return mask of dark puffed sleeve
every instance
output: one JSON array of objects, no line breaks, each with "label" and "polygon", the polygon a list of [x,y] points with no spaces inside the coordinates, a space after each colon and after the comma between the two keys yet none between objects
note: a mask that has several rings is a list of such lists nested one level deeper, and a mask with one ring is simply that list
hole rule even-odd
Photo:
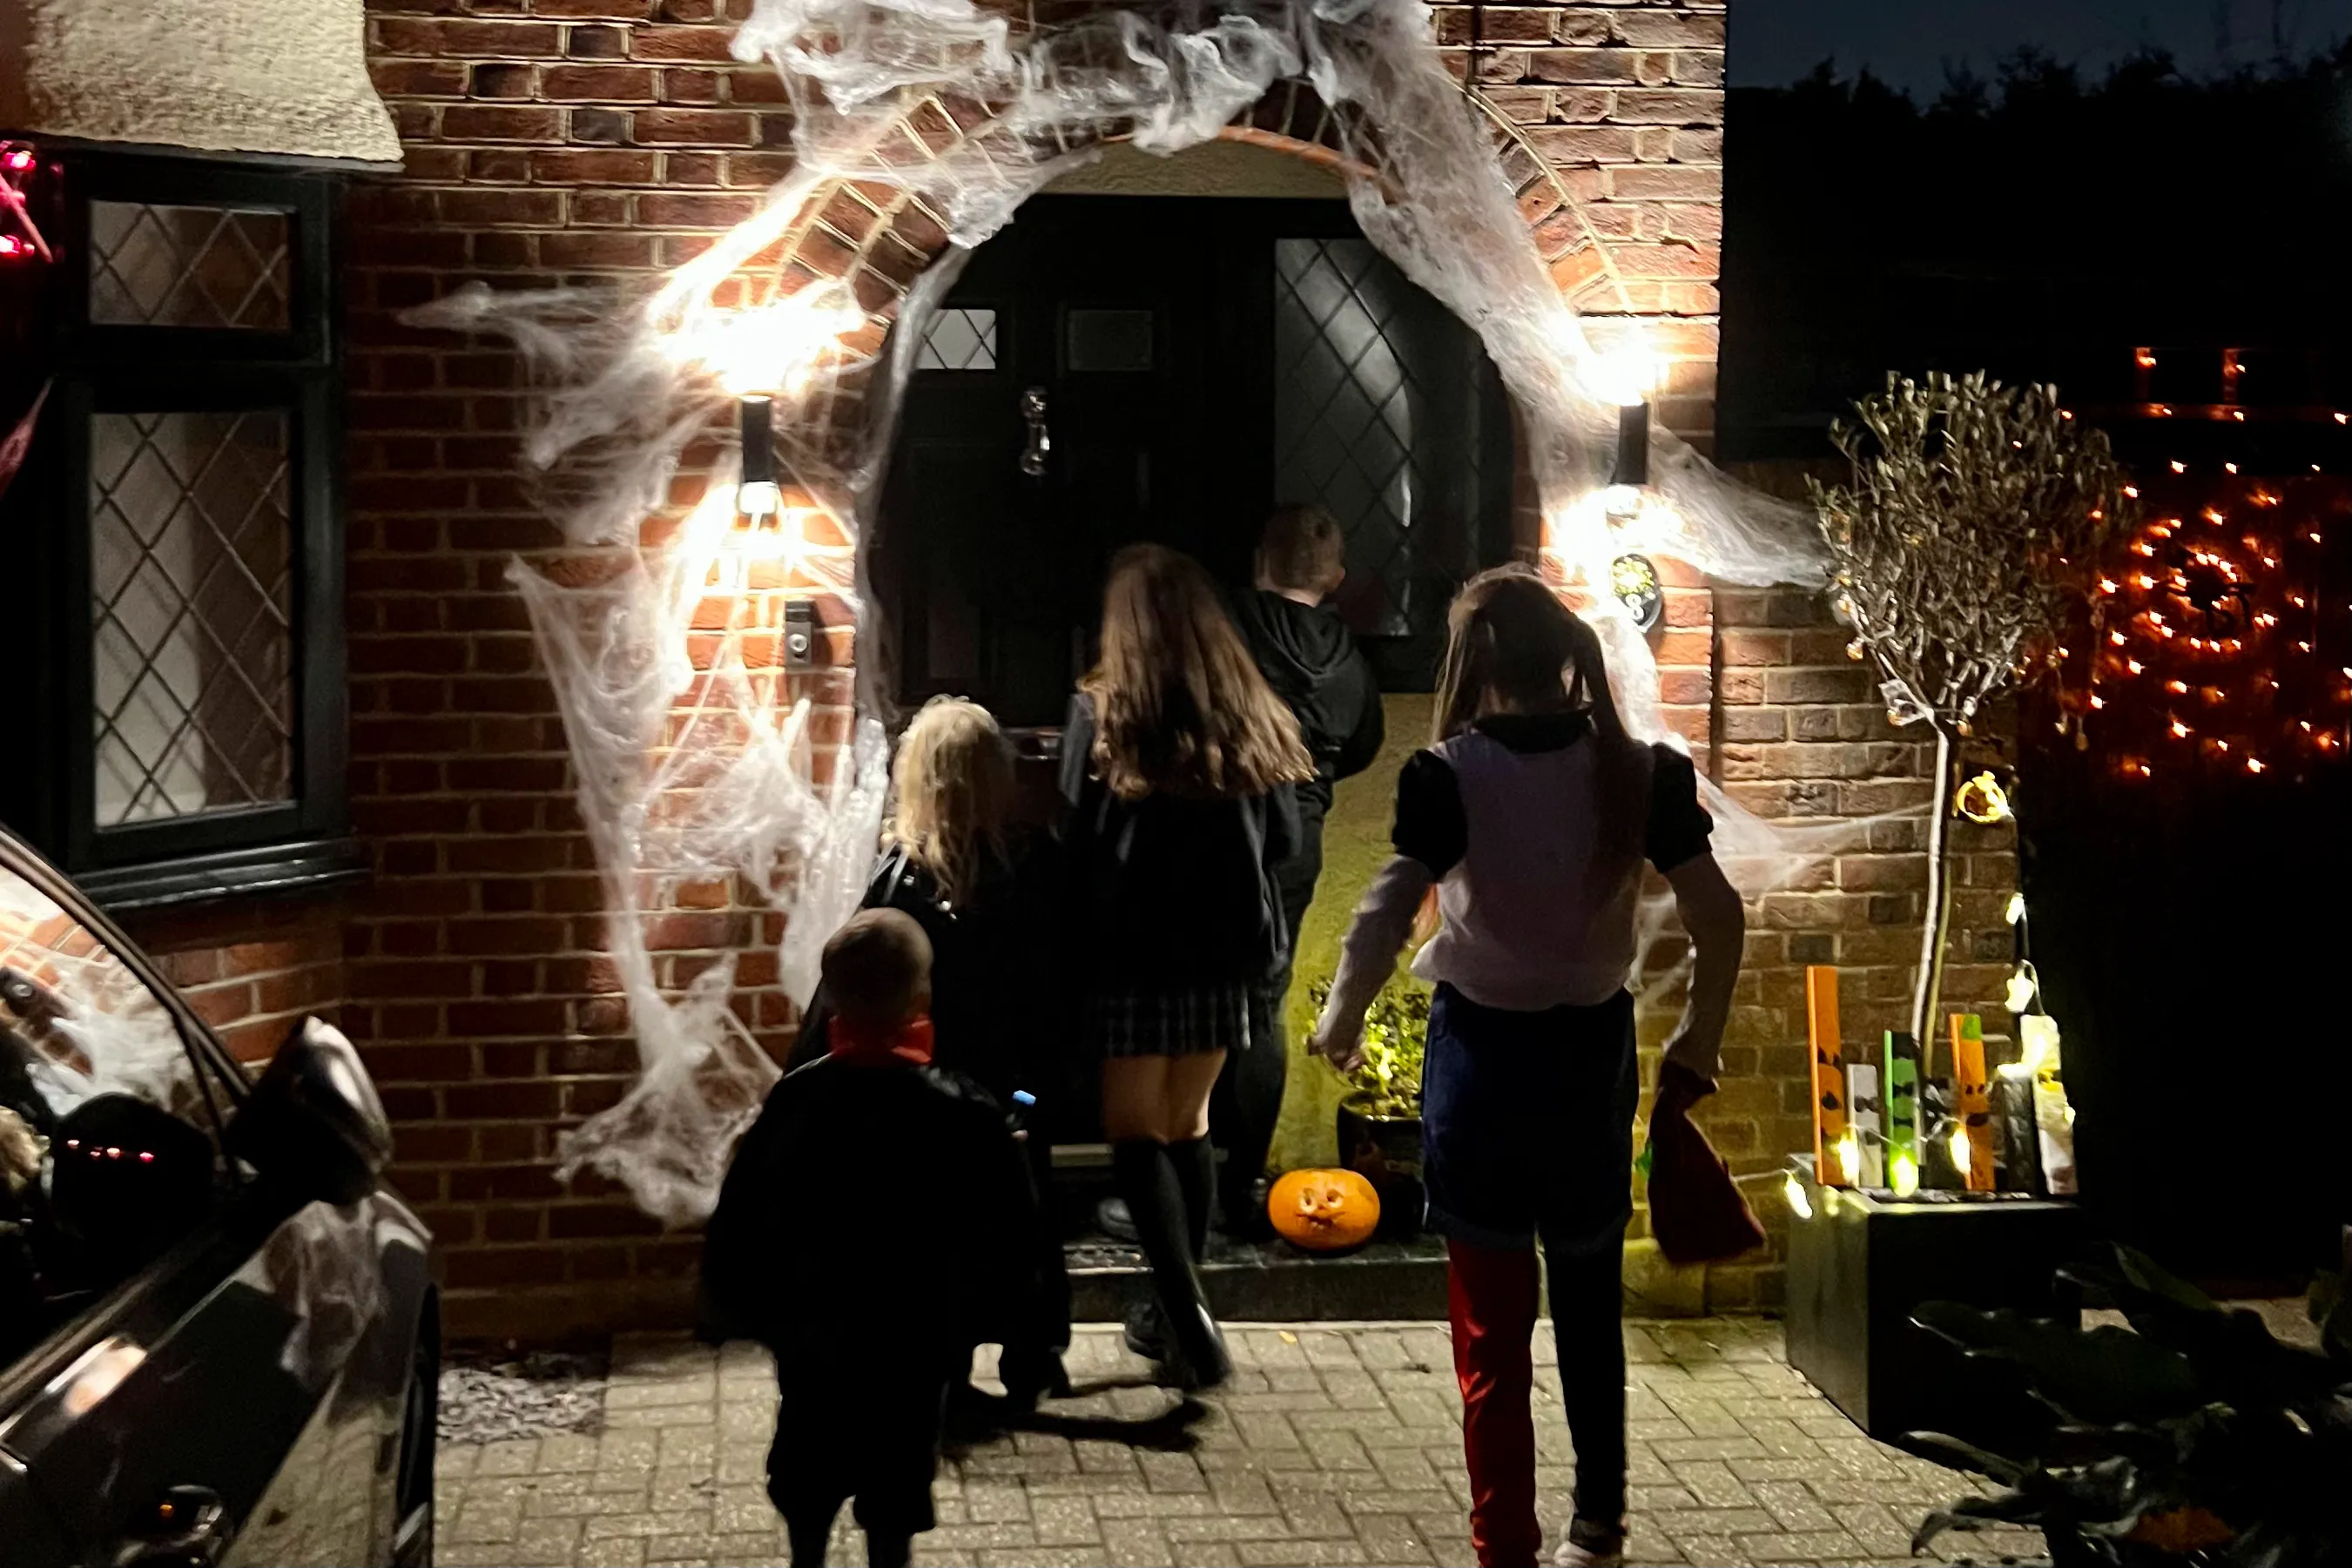
[{"label": "dark puffed sleeve", "polygon": [[1433,752],[1423,750],[1410,758],[1400,773],[1392,841],[1395,852],[1423,864],[1433,878],[1442,879],[1462,860],[1467,850],[1467,821],[1457,777],[1450,765]]},{"label": "dark puffed sleeve", "polygon": [[1709,850],[1712,821],[1696,798],[1695,766],[1689,757],[1664,745],[1654,746],[1654,761],[1645,856],[1661,873],[1669,873]]}]

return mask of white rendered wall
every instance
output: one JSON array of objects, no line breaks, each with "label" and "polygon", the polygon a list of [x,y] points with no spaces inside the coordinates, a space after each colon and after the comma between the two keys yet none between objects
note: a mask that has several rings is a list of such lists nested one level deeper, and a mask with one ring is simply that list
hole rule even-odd
[{"label": "white rendered wall", "polygon": [[394,162],[402,157],[394,126],[365,73],[362,0],[0,0],[0,131],[115,143]]}]

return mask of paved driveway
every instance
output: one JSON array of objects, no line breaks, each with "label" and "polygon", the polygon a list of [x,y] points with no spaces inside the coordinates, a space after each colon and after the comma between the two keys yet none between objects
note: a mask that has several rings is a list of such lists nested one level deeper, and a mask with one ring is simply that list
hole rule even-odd
[{"label": "paved driveway", "polygon": [[[1418,1324],[1251,1326],[1233,1331],[1237,1377],[1192,1407],[1147,1383],[1112,1329],[1082,1328],[1069,1361],[1081,1397],[1047,1405],[1041,1427],[951,1457],[937,1482],[940,1529],[918,1540],[918,1566],[1470,1564],[1456,1396],[1444,1327]],[[626,1336],[614,1343],[600,1431],[443,1446],[439,1559],[445,1565],[782,1563],[781,1529],[761,1483],[776,1396],[764,1353],[739,1345],[720,1354],[677,1337]],[[1779,1325],[1757,1319],[1630,1323],[1633,1561],[1647,1563],[1895,1563],[1907,1560],[1910,1529],[1925,1511],[1966,1488],[1962,1479],[1866,1439],[1782,1363]],[[1538,1371],[1539,1474],[1548,1529],[1567,1514],[1570,1454],[1549,1365]],[[1979,1563],[2039,1551],[2038,1536],[1952,1538]],[[863,1562],[845,1513],[831,1562]],[[1538,1363],[1550,1362],[1548,1324],[1538,1335]]]}]

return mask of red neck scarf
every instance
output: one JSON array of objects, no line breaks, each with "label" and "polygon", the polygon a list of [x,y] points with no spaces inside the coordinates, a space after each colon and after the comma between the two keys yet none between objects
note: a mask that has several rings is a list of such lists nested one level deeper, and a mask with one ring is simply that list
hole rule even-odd
[{"label": "red neck scarf", "polygon": [[828,1023],[828,1054],[859,1066],[929,1065],[934,1056],[933,1022],[925,1015],[897,1024],[881,1025],[861,1024],[835,1015]]}]

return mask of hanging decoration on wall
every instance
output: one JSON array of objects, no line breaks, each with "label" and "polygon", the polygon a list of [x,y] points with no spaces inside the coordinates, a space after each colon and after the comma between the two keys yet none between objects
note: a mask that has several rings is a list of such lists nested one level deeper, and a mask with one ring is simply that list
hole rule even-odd
[{"label": "hanging decoration on wall", "polygon": [[[782,596],[821,594],[831,625],[863,615],[857,567],[916,345],[965,259],[1032,194],[1117,141],[1160,156],[1224,137],[1268,140],[1248,117],[1276,89],[1315,102],[1366,238],[1479,335],[1512,395],[1555,569],[1592,591],[1586,612],[1607,643],[1619,710],[1639,739],[1670,741],[1654,657],[1613,587],[1617,557],[1647,551],[1729,582],[1821,584],[1829,557],[1806,509],[1746,490],[1654,424],[1633,444],[1612,357],[1528,239],[1528,220],[1499,163],[1495,121],[1449,70],[1422,0],[1279,4],[1216,15],[1087,6],[1036,22],[969,0],[874,7],[858,0],[754,0],[733,52],[775,65],[793,113],[794,165],[757,212],[636,300],[590,288],[495,293],[477,284],[408,316],[412,323],[509,337],[530,364],[534,420],[522,443],[553,518],[580,554],[514,568],[561,703],[645,1075],[625,1103],[564,1135],[565,1170],[598,1169],[667,1222],[707,1213],[730,1146],[773,1073],[729,1006],[730,961],[686,971],[649,947],[646,933],[688,887],[735,887],[792,996],[805,996],[815,949],[861,892],[886,783],[884,638],[860,643],[855,724],[839,673],[788,674],[774,662]],[[1700,780],[1720,860],[1751,900],[1868,839],[1871,821],[1765,822]],[[1639,462],[1636,516],[1612,525],[1602,500],[1622,458]],[[1646,900],[1639,922],[1644,954],[1665,938],[1673,904]],[[708,432],[727,421],[746,434],[734,452],[705,458]],[[1563,186],[1561,215],[1584,221]]]},{"label": "hanging decoration on wall", "polygon": [[1611,564],[1611,587],[1637,632],[1645,633],[1656,628],[1664,615],[1664,593],[1657,569],[1647,557],[1631,553],[1617,556]]},{"label": "hanging decoration on wall", "polygon": [[38,167],[38,152],[29,142],[0,141],[0,264],[27,259],[52,260],[52,253],[32,213],[28,193]]},{"label": "hanging decoration on wall", "polygon": [[2343,476],[2312,472],[2275,478],[2245,475],[2237,465],[2197,465],[2174,461],[2141,482],[2146,519],[2104,558],[2085,630],[2065,664],[2053,727],[2097,750],[2116,777],[2135,782],[2188,768],[2208,776],[2298,780],[2352,754],[2352,486]]}]

